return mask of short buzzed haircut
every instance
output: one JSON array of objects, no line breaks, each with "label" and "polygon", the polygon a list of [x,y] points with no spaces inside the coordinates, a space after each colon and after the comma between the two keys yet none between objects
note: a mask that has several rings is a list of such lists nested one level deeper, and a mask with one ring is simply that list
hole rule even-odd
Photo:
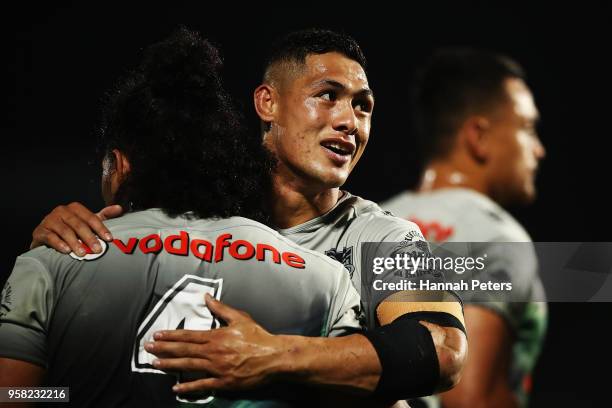
[{"label": "short buzzed haircut", "polygon": [[447,48],[435,52],[417,74],[412,103],[414,129],[419,143],[421,158],[425,161],[443,157],[451,150],[455,136],[464,120],[474,114],[485,114],[497,108],[507,97],[503,84],[506,79],[512,78],[525,79],[524,71],[517,62],[505,56],[479,50],[464,48]]},{"label": "short buzzed haircut", "polygon": [[358,62],[365,71],[367,63],[366,59],[359,45],[353,38],[346,34],[323,29],[311,28],[292,32],[274,42],[265,60],[263,81],[268,82],[272,81],[274,67],[280,66],[281,70],[291,69],[291,64],[298,66],[304,64],[308,55],[335,52],[339,53],[354,61]]}]

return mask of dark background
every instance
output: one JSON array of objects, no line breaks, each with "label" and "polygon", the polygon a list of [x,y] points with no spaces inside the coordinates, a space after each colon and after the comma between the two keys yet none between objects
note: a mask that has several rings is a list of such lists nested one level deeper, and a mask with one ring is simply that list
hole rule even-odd
[{"label": "dark background", "polygon": [[[94,210],[102,207],[99,191],[99,164],[92,161],[95,141],[91,134],[98,117],[98,100],[117,77],[138,60],[138,50],[166,36],[180,23],[200,31],[221,48],[226,64],[226,85],[241,103],[254,129],[258,125],[252,109],[251,92],[259,82],[262,54],[271,40],[290,30],[314,26],[346,31],[359,41],[369,61],[368,75],[377,100],[368,150],[348,182],[347,190],[373,200],[381,200],[415,184],[418,176],[418,156],[407,128],[409,83],[415,66],[436,47],[454,45],[476,46],[508,54],[523,64],[542,116],[539,132],[548,154],[540,169],[538,201],[532,207],[512,210],[536,241],[611,241],[610,200],[605,194],[610,187],[611,162],[608,124],[610,72],[604,65],[610,51],[610,5],[581,3],[577,6],[533,5],[505,2],[503,6],[474,3],[435,3],[425,6],[348,2],[334,7],[330,1],[296,8],[244,6],[228,2],[223,9],[198,2],[161,5],[104,3],[81,5],[68,2],[45,5],[28,4],[9,16],[15,26],[15,58],[4,62],[15,80],[15,95],[9,104],[9,117],[3,125],[2,167],[4,242],[0,267],[0,286],[10,272],[16,255],[26,250],[34,227],[56,205],[78,200]],[[602,406],[610,376],[604,371],[610,364],[607,330],[612,310],[611,304],[550,304],[550,328],[545,348],[535,374],[532,407]]]}]

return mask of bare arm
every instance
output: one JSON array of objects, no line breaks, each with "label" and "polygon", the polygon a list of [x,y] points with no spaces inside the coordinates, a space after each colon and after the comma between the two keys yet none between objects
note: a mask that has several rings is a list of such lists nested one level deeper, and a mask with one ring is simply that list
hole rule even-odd
[{"label": "bare arm", "polygon": [[[166,332],[163,339],[151,352],[164,358],[159,367],[164,369],[205,370],[216,375],[210,379],[178,386],[181,391],[212,389],[234,389],[247,388],[271,381],[273,377],[293,378],[297,381],[340,388],[361,394],[373,393],[379,381],[382,369],[376,351],[365,337],[357,334],[341,338],[313,338],[297,336],[272,336],[243,313],[232,311],[240,314],[229,327],[207,332],[190,332],[186,331]],[[105,239],[110,239],[108,230],[100,220],[120,215],[121,209],[117,206],[107,207],[96,215],[77,202],[55,208],[34,231],[32,246],[46,244],[62,252],[74,251],[79,254],[78,237],[97,253],[94,233]],[[437,390],[450,389],[458,380],[467,349],[465,337],[460,330],[423,322],[432,335],[440,367],[440,379]],[[381,324],[387,324],[402,314],[411,312],[417,303],[406,302],[407,309],[394,310]],[[226,311],[234,309],[221,305]]]},{"label": "bare arm", "polygon": [[[371,344],[364,336],[358,334],[337,338],[317,338],[298,336],[271,335],[258,325],[247,315],[208,297],[207,304],[213,313],[229,323],[227,327],[210,331],[165,331],[156,337],[156,342],[145,345],[148,351],[161,358],[156,366],[164,370],[189,370],[209,372],[213,377],[179,385],[174,389],[179,392],[198,390],[231,389],[248,388],[271,381],[276,377],[348,391],[363,395],[370,394],[376,389],[382,370],[378,356]],[[456,382],[466,350],[465,335],[459,330],[426,323],[426,327],[431,331],[440,363],[441,381],[445,388]]]},{"label": "bare arm", "polygon": [[74,202],[67,205],[62,205],[53,209],[34,230],[32,235],[33,239],[30,245],[31,249],[41,245],[46,245],[64,253],[72,251],[80,256],[84,254],[78,240],[83,242],[96,253],[100,253],[102,249],[97,242],[96,235],[106,241],[112,241],[112,235],[101,221],[117,217],[122,213],[121,207],[117,205],[105,207],[100,212],[95,214],[79,203]]},{"label": "bare arm", "polygon": [[[29,387],[41,385],[46,371],[41,367],[24,361],[5,358],[0,358],[0,387]],[[33,406],[33,404],[30,404],[21,402],[19,403],[3,403],[2,407],[16,407],[14,408]]]},{"label": "bare arm", "polygon": [[440,326],[426,321],[420,321],[431,333],[435,346],[440,368],[440,381],[436,390],[438,392],[446,391],[454,387],[459,383],[463,371],[464,364],[467,358],[467,340],[465,334],[457,328]]},{"label": "bare arm", "polygon": [[464,368],[462,381],[451,391],[441,394],[444,408],[483,407],[517,408],[518,403],[509,386],[508,375],[512,343],[512,336],[504,320],[497,314],[487,309],[474,306],[465,306],[465,316],[468,332],[470,336],[470,353]]},{"label": "bare arm", "polygon": [[[427,321],[418,322],[426,327],[430,332],[436,351],[440,372],[440,379],[435,392],[442,392],[453,388],[459,381],[467,358],[468,348],[467,339],[463,331],[457,328],[443,326]],[[432,311],[445,313],[454,316],[465,328],[465,322],[462,307],[459,302],[445,300],[444,294],[440,297],[441,301],[435,302],[430,301],[432,298],[430,292],[414,291],[410,292],[397,292],[389,297],[378,306],[377,311],[378,319],[381,325],[389,324],[401,316],[408,313],[416,313],[424,311]]]},{"label": "bare arm", "polygon": [[358,334],[335,338],[325,338],[284,335],[272,335],[252,320],[248,314],[234,309],[207,296],[207,305],[214,314],[228,323],[228,327],[207,331],[178,330],[161,332],[155,336],[156,342],[144,345],[148,351],[161,358],[156,367],[166,370],[208,371],[213,377],[179,385],[175,389],[181,392],[210,389],[244,389],[267,383],[278,377],[295,381],[345,388],[361,394],[371,393],[376,387],[381,369],[375,350],[364,336]]}]

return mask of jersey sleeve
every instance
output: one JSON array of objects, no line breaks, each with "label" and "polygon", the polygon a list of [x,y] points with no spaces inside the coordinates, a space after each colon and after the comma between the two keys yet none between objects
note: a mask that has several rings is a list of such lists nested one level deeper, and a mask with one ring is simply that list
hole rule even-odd
[{"label": "jersey sleeve", "polygon": [[[438,283],[445,282],[445,277],[442,270],[429,267],[424,260],[432,255],[430,246],[415,223],[388,215],[383,215],[371,220],[367,233],[362,236],[360,252],[362,274],[361,279],[361,293],[368,328],[373,328],[378,324],[377,309],[382,302],[386,300],[390,302],[409,302],[418,303],[419,311],[427,311],[429,302],[460,302],[460,297],[453,291],[421,290],[421,282]],[[393,266],[375,270],[376,259],[394,259]]]},{"label": "jersey sleeve", "polygon": [[347,272],[343,266],[339,265],[339,272],[340,276],[338,286],[333,297],[326,327],[328,337],[334,337],[349,334],[361,330],[360,319],[361,314],[360,297],[353,285]]},{"label": "jersey sleeve", "polygon": [[40,261],[32,257],[22,256],[17,258],[14,268],[3,289],[0,306],[0,357],[26,361],[46,368],[47,356],[46,337],[49,320],[53,306],[53,283],[47,270]]}]

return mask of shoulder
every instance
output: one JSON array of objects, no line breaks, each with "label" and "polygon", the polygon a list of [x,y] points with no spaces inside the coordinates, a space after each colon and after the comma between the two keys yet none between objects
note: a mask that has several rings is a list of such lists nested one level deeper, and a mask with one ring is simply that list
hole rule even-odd
[{"label": "shoulder", "polygon": [[415,193],[408,191],[403,191],[380,203],[380,207],[392,213],[393,214],[401,217],[405,215],[406,208],[410,207],[411,203],[414,198]]},{"label": "shoulder", "polygon": [[62,282],[61,276],[65,275],[72,268],[69,266],[78,261],[65,254],[58,252],[53,249],[47,247],[41,246],[17,256],[12,272],[9,277],[7,283],[15,287],[26,287],[33,291],[37,290],[52,291],[58,282]]},{"label": "shoulder", "polygon": [[26,266],[30,268],[42,271],[47,275],[56,274],[57,271],[79,261],[68,254],[61,253],[51,248],[45,246],[41,246],[24,253],[17,257],[15,268],[16,269],[21,266]]},{"label": "shoulder", "polygon": [[344,203],[343,211],[345,218],[339,218],[346,226],[347,233],[357,238],[358,241],[365,242],[390,242],[413,241],[425,240],[418,226],[413,222],[394,216],[391,212],[383,210],[379,205],[372,201],[356,196],[350,196]]}]

